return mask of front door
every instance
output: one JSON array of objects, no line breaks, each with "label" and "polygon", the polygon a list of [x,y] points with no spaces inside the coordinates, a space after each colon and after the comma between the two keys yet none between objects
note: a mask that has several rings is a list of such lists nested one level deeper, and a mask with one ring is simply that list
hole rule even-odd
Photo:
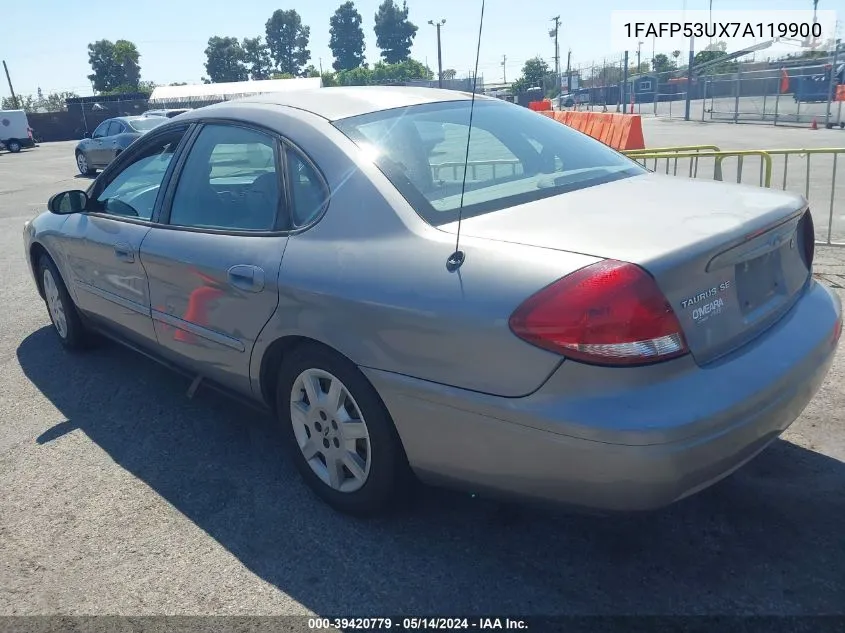
[{"label": "front door", "polygon": [[278,306],[278,274],[286,244],[282,177],[278,166],[281,160],[278,140],[263,132],[231,124],[203,125],[170,189],[173,202],[162,211],[162,223],[151,230],[141,246],[141,258],[148,276],[153,320],[159,342],[173,360],[194,369],[198,374],[250,395],[249,362],[255,340]]},{"label": "front door", "polygon": [[97,181],[90,192],[91,199],[86,212],[69,216],[65,229],[68,236],[68,258],[79,308],[103,325],[117,331],[132,341],[148,344],[156,340],[150,312],[150,302],[147,277],[140,258],[141,245],[150,231],[152,216],[171,161],[178,145],[187,130],[187,126],[148,138],[128,159],[127,163],[104,181]]}]

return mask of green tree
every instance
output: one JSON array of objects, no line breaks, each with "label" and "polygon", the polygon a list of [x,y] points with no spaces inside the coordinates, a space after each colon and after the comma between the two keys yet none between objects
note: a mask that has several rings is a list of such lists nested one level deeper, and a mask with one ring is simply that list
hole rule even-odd
[{"label": "green tree", "polygon": [[254,80],[265,80],[270,78],[273,64],[268,47],[260,35],[252,38],[244,38],[242,45],[244,63],[246,64],[250,78]]},{"label": "green tree", "polygon": [[409,21],[408,16],[409,12],[406,0],[404,0],[401,8],[392,0],[384,0],[375,16],[375,32],[377,39],[377,45],[380,50],[380,54],[384,61],[389,64],[399,63],[410,59],[410,53],[418,27]]},{"label": "green tree", "polygon": [[207,59],[205,66],[208,77],[206,83],[236,82],[248,79],[248,73],[244,63],[244,52],[237,38],[213,36],[208,41],[208,45],[205,51]]},{"label": "green tree", "polygon": [[276,10],[268,20],[265,26],[267,46],[279,72],[297,76],[302,75],[302,69],[308,62],[311,56],[308,47],[310,35],[310,27],[303,25],[297,10],[290,10]]},{"label": "green tree", "polygon": [[333,67],[336,71],[349,70],[361,66],[364,62],[364,52],[365,48],[364,33],[362,27],[362,17],[355,7],[353,2],[347,1],[338,8],[330,19],[330,40],[329,45],[334,57]]},{"label": "green tree", "polygon": [[89,64],[94,72],[87,77],[92,83],[95,91],[102,93],[113,91],[119,87],[127,87],[132,91],[138,87],[140,76],[139,53],[135,44],[127,40],[118,40],[114,42],[103,39],[88,45]]},{"label": "green tree", "polygon": [[652,70],[656,73],[665,73],[676,69],[677,65],[674,61],[670,60],[667,55],[661,53],[656,55],[655,56],[652,63]]},{"label": "green tree", "polygon": [[443,72],[443,79],[446,80],[453,80],[456,78],[457,72],[455,69],[444,69]]},{"label": "green tree", "polygon": [[316,78],[321,76],[320,72],[313,64],[309,64],[302,72],[303,77],[312,78]]},{"label": "green tree", "polygon": [[512,89],[517,92],[523,92],[531,88],[539,87],[544,89],[544,84],[551,73],[548,65],[541,57],[537,56],[526,61],[522,69],[522,74],[513,84]]},{"label": "green tree", "polygon": [[27,113],[46,112],[57,112],[66,111],[66,99],[79,96],[75,93],[71,92],[56,92],[45,95],[39,86],[36,95],[17,95],[17,105],[14,104],[11,97],[3,98],[0,104],[0,109],[24,109]]},{"label": "green tree", "polygon": [[324,79],[324,85],[342,85],[346,86],[357,85],[392,85],[417,80],[433,80],[433,72],[423,64],[413,59],[394,64],[381,62],[376,63],[372,69],[361,67],[337,73],[332,79],[333,84],[326,84]]},{"label": "green tree", "polygon": [[[718,50],[704,50],[695,54],[693,62],[693,68],[702,64],[715,61],[727,55],[726,51]],[[706,75],[735,72],[737,67],[737,63],[733,61],[727,61],[714,64],[701,71]]]}]

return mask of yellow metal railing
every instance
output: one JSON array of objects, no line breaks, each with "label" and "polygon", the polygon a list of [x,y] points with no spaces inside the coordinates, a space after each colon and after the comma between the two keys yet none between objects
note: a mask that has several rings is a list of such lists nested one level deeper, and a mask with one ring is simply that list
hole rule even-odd
[{"label": "yellow metal railing", "polygon": [[755,156],[760,156],[760,170],[759,187],[770,187],[772,180],[772,160],[767,151],[759,150],[740,150],[724,151],[720,150],[703,152],[698,151],[644,152],[628,156],[648,168],[646,161],[655,160],[652,171],[658,171],[657,167],[658,161],[665,159],[666,163],[665,174],[670,174],[670,163],[674,160],[674,169],[671,175],[677,175],[678,169],[678,161],[686,159],[690,161],[688,176],[693,178],[698,177],[700,160],[713,158],[714,163],[713,180],[723,181],[723,163],[726,158],[737,158],[737,183],[742,183],[743,164],[746,157]]},{"label": "yellow metal railing", "polygon": [[[832,238],[834,217],[837,201],[837,177],[839,156],[845,154],[845,148],[813,148],[746,150],[723,150],[713,145],[693,145],[625,151],[627,156],[655,172],[661,171],[667,174],[678,175],[680,161],[689,160],[688,176],[692,178],[699,177],[701,160],[713,160],[713,180],[723,180],[723,162],[729,158],[737,158],[737,183],[742,183],[744,161],[750,157],[760,157],[758,186],[769,188],[773,186],[774,159],[783,160],[780,188],[784,190],[791,188],[802,192],[805,198],[813,204],[821,201],[827,188],[825,180],[830,173],[829,197],[823,203],[827,208],[827,235],[825,240],[817,240],[818,245],[845,246],[844,242],[834,242]],[[802,182],[799,188],[794,181],[790,186],[790,164],[795,164],[794,156],[803,159]],[[665,169],[659,169],[660,160],[665,162]],[[820,164],[824,158],[831,159],[827,164]],[[845,196],[845,192],[839,191],[840,195]],[[647,161],[653,161],[651,167]]]}]

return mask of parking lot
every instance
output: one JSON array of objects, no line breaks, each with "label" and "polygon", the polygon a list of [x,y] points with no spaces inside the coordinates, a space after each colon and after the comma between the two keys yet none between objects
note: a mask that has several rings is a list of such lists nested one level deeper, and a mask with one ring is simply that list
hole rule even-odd
[{"label": "parking lot", "polygon": [[[478,614],[495,615],[614,614],[840,614],[845,594],[845,361],[841,350],[822,390],[790,430],[758,458],[717,486],[660,512],[620,517],[588,517],[500,504],[463,494],[427,489],[400,516],[363,522],[335,514],[310,494],[284,458],[273,420],[202,388],[192,400],[185,396],[190,382],[133,353],[108,344],[81,356],[65,353],[48,327],[48,316],[29,275],[22,250],[21,228],[57,190],[87,187],[89,181],[76,175],[72,143],[45,144],[17,155],[0,153],[0,532],[0,614],[309,614],[348,616]],[[762,130],[756,126],[707,125],[649,120],[644,134],[650,146],[704,143],[733,147],[845,146],[845,131]],[[831,272],[845,275],[845,256],[826,249],[818,257]]]}]

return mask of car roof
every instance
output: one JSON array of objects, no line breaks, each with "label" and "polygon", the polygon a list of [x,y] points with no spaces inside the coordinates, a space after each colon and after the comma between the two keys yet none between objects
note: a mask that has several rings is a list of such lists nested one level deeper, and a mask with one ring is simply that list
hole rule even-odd
[{"label": "car roof", "polygon": [[[470,92],[422,87],[375,86],[351,86],[300,90],[283,93],[269,93],[223,102],[188,112],[180,117],[200,118],[218,109],[222,109],[233,104],[259,104],[285,106],[309,112],[331,121],[381,111],[430,103],[471,100],[472,96]],[[477,100],[499,101],[498,99],[476,95]]]}]

